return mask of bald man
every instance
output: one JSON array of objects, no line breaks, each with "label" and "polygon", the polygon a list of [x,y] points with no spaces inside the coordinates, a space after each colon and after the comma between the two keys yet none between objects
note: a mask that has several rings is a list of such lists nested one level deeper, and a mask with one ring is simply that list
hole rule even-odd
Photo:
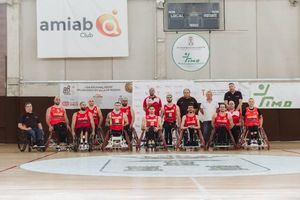
[{"label": "bald man", "polygon": [[70,130],[69,121],[65,110],[60,104],[60,98],[57,96],[55,96],[54,99],[54,105],[48,108],[46,112],[46,122],[49,127],[49,132],[55,131],[54,132],[57,134],[58,138],[58,145],[60,145],[60,143],[67,143],[67,140],[68,130]]}]

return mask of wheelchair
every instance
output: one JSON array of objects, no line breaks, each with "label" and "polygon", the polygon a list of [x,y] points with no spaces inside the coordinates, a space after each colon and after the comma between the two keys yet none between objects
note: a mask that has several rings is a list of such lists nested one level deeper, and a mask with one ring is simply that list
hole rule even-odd
[{"label": "wheelchair", "polygon": [[46,150],[46,146],[44,144],[44,134],[42,137],[42,145],[39,145],[35,147],[34,148],[32,138],[26,131],[22,130],[19,130],[17,133],[17,143],[18,149],[22,152],[24,152],[27,148],[28,152],[30,152],[34,149],[36,149],[38,151],[45,152]]},{"label": "wheelchair", "polygon": [[[139,151],[139,141],[137,133],[134,127],[130,128],[125,128],[125,130],[128,136],[131,146],[135,146],[136,147],[136,151]],[[125,137],[124,133],[123,136]]]},{"label": "wheelchair", "polygon": [[[170,148],[176,148],[176,146],[179,136],[179,130],[177,126],[172,124],[171,133],[172,134],[167,136],[166,134],[167,134],[165,130],[165,124],[163,127],[163,137],[164,137],[167,144],[167,147]],[[168,144],[167,140],[170,139],[171,137],[171,144]]]},{"label": "wheelchair", "polygon": [[58,138],[59,136],[54,130],[50,132],[47,133],[49,134],[44,137],[47,138],[45,144],[47,150],[48,148],[54,151],[69,151],[73,150],[73,140],[71,135],[67,129],[68,128],[66,126],[60,125],[58,126],[62,126],[67,130],[65,130],[67,134],[65,141],[62,141],[60,145],[58,144],[59,138]]},{"label": "wheelchair", "polygon": [[270,144],[266,133],[263,128],[257,127],[259,126],[255,126],[253,127],[245,127],[243,128],[243,132],[239,140],[239,146],[242,148],[249,150],[251,149],[256,150],[262,150],[264,149],[269,150],[270,148]]},{"label": "wheelchair", "polygon": [[206,149],[209,149],[211,146],[213,150],[220,149],[227,149],[225,150],[233,149],[237,149],[237,145],[235,141],[231,131],[228,127],[224,126],[220,126],[218,127],[213,129],[209,140],[207,144]]},{"label": "wheelchair", "polygon": [[156,132],[154,131],[155,127],[151,126],[152,127],[148,127],[148,131],[144,130],[143,131],[141,135],[140,143],[142,143],[142,145],[140,146],[144,146],[147,153],[149,150],[153,152],[154,151],[158,151],[160,148],[164,148],[166,151],[167,147],[164,138],[160,130]]},{"label": "wheelchair", "polygon": [[201,150],[199,149],[204,148],[204,150],[206,150],[205,141],[203,137],[202,133],[200,129],[195,129],[191,127],[188,128],[181,131],[177,145],[177,150],[194,151]]},{"label": "wheelchair", "polygon": [[[83,135],[82,141],[84,142],[82,144],[81,141],[80,134],[76,133],[75,138],[73,140],[73,148],[74,152],[83,151],[89,151],[89,152],[93,151],[93,147],[94,139],[93,135],[88,130],[88,134],[87,136]],[[96,137],[96,134],[95,135]]]},{"label": "wheelchair", "polygon": [[96,133],[95,131],[95,136],[91,138],[92,142],[92,150],[100,150],[104,141],[103,135],[103,131],[102,128],[97,128]]},{"label": "wheelchair", "polygon": [[[129,139],[125,130],[117,131],[112,130],[108,130],[106,134],[104,143],[102,145],[102,150],[117,151],[119,150],[124,151],[131,150],[131,145]],[[106,144],[107,142],[107,146]]]}]

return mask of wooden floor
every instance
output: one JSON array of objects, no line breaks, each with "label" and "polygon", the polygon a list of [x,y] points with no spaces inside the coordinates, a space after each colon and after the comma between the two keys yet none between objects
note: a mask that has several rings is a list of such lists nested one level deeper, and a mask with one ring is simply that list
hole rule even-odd
[{"label": "wooden floor", "polygon": [[[91,153],[78,153],[68,152],[22,153],[17,150],[16,145],[10,145],[0,144],[0,199],[7,200],[14,199],[50,199],[54,200],[61,199],[145,199],[245,199],[300,199],[300,174],[263,176],[230,177],[169,178],[111,177],[78,176],[50,174],[27,171],[19,168],[19,165],[37,160],[72,157],[77,156],[91,156],[110,154],[96,151]],[[219,152],[222,153],[254,154],[267,155],[277,155],[300,156],[300,142],[273,142],[271,151],[241,151]],[[195,152],[198,153],[206,153],[204,152]]]}]

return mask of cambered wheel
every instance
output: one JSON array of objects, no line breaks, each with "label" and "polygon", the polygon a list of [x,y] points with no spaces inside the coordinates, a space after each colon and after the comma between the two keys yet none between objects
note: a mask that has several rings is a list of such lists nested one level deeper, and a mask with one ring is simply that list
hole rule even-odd
[{"label": "cambered wheel", "polygon": [[28,137],[26,133],[27,132],[20,131],[19,133],[18,131],[17,137],[18,141],[17,144],[20,151],[23,152],[26,150],[29,140],[28,142]]}]

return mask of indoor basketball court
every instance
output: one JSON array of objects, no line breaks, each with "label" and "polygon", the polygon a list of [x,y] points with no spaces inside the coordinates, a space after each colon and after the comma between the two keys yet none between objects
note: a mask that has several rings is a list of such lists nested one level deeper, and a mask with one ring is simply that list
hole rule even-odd
[{"label": "indoor basketball court", "polygon": [[300,27],[300,0],[83,0],[0,0],[0,200],[109,199],[269,199],[300,199]]},{"label": "indoor basketball court", "polygon": [[70,197],[74,199],[91,198],[117,199],[121,198],[128,199],[242,199],[297,199],[299,192],[299,169],[300,157],[299,142],[273,142],[271,151],[234,151],[202,152],[192,152],[126,153],[107,153],[97,152],[87,153],[59,152],[31,153],[21,153],[16,150],[15,145],[1,145],[1,156],[3,160],[1,164],[1,198],[6,199],[20,198],[25,199],[65,199]]}]

